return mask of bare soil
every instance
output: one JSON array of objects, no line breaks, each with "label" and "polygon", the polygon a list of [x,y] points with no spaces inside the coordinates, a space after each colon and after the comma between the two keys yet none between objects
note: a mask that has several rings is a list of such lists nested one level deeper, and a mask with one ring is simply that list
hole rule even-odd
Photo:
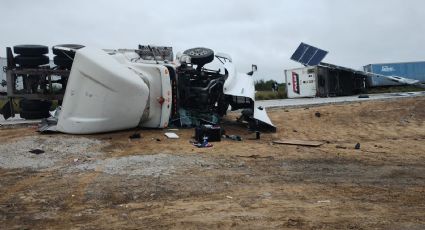
[{"label": "bare soil", "polygon": [[[425,229],[425,97],[418,98],[356,103],[308,108],[276,109],[269,111],[269,115],[278,128],[278,132],[273,134],[263,133],[260,140],[255,140],[255,135],[247,131],[246,127],[235,122],[236,114],[231,114],[223,125],[227,133],[243,136],[243,142],[227,140],[215,143],[212,148],[199,149],[191,145],[192,129],[175,131],[181,139],[169,140],[163,135],[166,130],[135,130],[90,136],[52,135],[39,135],[33,127],[0,128],[0,229],[257,229]],[[322,141],[326,144],[318,147],[275,145],[271,142],[281,138]],[[38,148],[46,151],[38,156],[27,151]],[[135,132],[141,132],[142,139],[128,139]],[[355,149],[356,143],[360,143],[360,149]]]}]

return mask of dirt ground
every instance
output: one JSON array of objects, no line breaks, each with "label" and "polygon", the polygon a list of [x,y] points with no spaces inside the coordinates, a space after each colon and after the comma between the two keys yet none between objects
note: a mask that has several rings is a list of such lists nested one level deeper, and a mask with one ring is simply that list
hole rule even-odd
[{"label": "dirt ground", "polygon": [[[225,229],[229,228],[250,229],[425,229],[425,97],[409,99],[357,103],[306,108],[270,109],[269,114],[279,131],[274,134],[262,134],[260,141],[242,125],[233,122],[235,114],[224,123],[227,134],[242,135],[243,142],[224,140],[207,149],[199,149],[189,144],[194,130],[177,130],[180,140],[167,140],[163,135],[166,130],[135,130],[106,134],[85,136],[57,135],[41,135],[35,132],[35,127],[0,128],[0,229]],[[322,141],[324,145],[317,147],[275,145],[271,142],[282,138]],[[140,132],[143,138],[130,140],[129,136],[135,132]],[[27,152],[34,148],[43,149],[44,153],[37,155]],[[360,142],[360,150],[353,148]]]}]

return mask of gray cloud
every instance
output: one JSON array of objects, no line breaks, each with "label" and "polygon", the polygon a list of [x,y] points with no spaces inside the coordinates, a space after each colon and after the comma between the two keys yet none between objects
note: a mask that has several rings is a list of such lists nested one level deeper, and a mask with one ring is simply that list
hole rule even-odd
[{"label": "gray cloud", "polygon": [[[424,13],[425,1],[419,0],[368,0],[270,0],[266,1],[242,0],[228,1],[224,0],[204,1],[186,0],[176,1],[168,0],[164,1],[98,0],[86,1],[82,0],[66,1],[42,0],[34,1],[2,0],[0,11],[3,19],[0,25],[1,35],[0,41],[1,47],[32,43],[50,45],[65,43],[76,43],[103,48],[134,48],[139,44],[171,45],[178,51],[197,46],[206,46],[232,55],[239,69],[248,72],[252,63],[258,64],[260,72],[257,78],[274,79],[283,82],[283,69],[301,66],[288,59],[301,40],[331,51],[325,61],[350,67],[357,68],[369,63],[424,60],[425,36]],[[0,56],[6,55],[3,47],[0,51]]]}]

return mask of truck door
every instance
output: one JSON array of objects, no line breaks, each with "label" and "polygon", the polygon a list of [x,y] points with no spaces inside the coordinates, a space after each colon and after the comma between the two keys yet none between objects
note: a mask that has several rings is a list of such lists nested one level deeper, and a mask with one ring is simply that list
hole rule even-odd
[{"label": "truck door", "polygon": [[301,68],[303,69],[285,70],[286,79],[287,93],[288,98],[316,97],[316,74],[313,68]]}]

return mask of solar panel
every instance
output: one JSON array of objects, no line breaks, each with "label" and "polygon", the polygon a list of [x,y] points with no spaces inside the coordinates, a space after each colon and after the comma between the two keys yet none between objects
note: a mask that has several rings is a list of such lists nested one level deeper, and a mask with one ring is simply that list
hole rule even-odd
[{"label": "solar panel", "polygon": [[300,45],[294,53],[291,58],[291,60],[293,60],[307,66],[314,66],[320,64],[320,63],[325,57],[328,53],[328,52],[307,44],[303,43],[300,44]]}]

